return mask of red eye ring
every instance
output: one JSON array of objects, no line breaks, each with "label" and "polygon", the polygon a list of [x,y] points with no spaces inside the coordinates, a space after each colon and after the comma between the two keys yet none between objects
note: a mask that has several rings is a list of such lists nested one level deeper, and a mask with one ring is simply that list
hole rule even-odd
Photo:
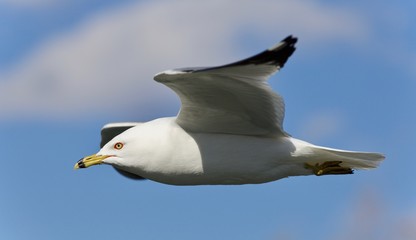
[{"label": "red eye ring", "polygon": [[119,150],[123,148],[124,144],[120,142],[118,142],[114,144],[114,149]]}]

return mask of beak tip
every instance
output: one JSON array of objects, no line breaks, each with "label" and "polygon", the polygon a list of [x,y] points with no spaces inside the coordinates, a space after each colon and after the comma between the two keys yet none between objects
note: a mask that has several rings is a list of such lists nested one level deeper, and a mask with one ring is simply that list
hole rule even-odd
[{"label": "beak tip", "polygon": [[84,158],[81,158],[79,161],[78,160],[74,166],[74,170],[81,169],[79,168],[84,168],[86,167],[84,162]]},{"label": "beak tip", "polygon": [[102,164],[104,159],[110,157],[110,155],[97,155],[95,154],[90,156],[82,158],[74,165],[74,170],[76,170],[82,168],[87,168],[94,165],[101,164]]}]

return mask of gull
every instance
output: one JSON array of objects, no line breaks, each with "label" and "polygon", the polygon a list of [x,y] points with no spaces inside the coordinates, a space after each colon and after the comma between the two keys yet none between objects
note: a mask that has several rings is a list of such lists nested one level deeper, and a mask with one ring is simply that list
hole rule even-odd
[{"label": "gull", "polygon": [[178,185],[231,185],[264,183],[292,176],[317,175],[352,174],[355,169],[374,169],[385,157],[379,153],[348,151],[319,146],[294,138],[283,130],[283,122],[285,111],[284,99],[273,91],[267,81],[271,75],[281,69],[295,50],[297,38],[288,36],[276,45],[252,57],[229,64],[213,67],[184,68],[164,71],[155,75],[154,80],[172,89],[179,97],[182,105],[176,117],[159,118],[148,122],[112,123],[105,125],[101,132],[101,148],[98,153],[81,159],[75,165],[74,169],[85,168],[95,165],[104,164],[112,165],[120,174],[133,179],[148,179],[165,184]]}]

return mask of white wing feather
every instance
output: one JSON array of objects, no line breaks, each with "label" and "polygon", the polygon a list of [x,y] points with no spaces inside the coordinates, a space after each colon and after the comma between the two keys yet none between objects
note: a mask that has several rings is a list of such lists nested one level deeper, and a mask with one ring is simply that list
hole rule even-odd
[{"label": "white wing feather", "polygon": [[176,92],[181,99],[182,105],[176,122],[185,129],[194,132],[204,132],[249,135],[258,136],[275,136],[281,134],[285,134],[282,127],[284,116],[284,102],[281,96],[273,92],[266,80],[281,68],[295,49],[296,38],[289,36],[274,47],[247,59],[219,67],[169,70],[156,75],[154,79],[166,85]]}]

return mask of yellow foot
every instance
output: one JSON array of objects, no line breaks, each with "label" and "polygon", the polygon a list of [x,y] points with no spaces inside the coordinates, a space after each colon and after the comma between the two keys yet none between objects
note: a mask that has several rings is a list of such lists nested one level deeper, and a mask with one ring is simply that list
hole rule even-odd
[{"label": "yellow foot", "polygon": [[343,162],[341,161],[328,161],[321,163],[317,163],[313,165],[311,164],[305,163],[305,168],[313,170],[313,173],[317,176],[325,175],[338,174],[352,174],[353,170],[350,168],[339,166]]}]

